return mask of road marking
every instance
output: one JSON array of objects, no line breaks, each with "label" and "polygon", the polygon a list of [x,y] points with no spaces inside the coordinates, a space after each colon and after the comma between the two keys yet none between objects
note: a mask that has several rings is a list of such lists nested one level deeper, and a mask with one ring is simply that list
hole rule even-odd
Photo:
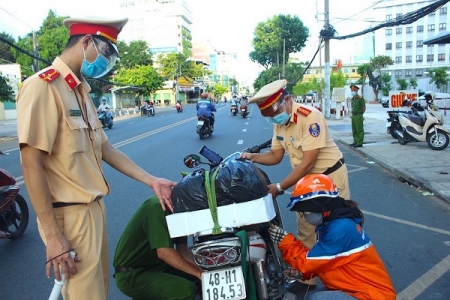
[{"label": "road marking", "polygon": [[415,299],[426,289],[435,282],[447,272],[450,270],[450,255],[449,255],[416,280],[406,288],[402,292],[397,295],[397,300],[408,300]]},{"label": "road marking", "polygon": [[248,130],[246,129],[241,130],[244,132],[245,132]]},{"label": "road marking", "polygon": [[2,149],[3,154],[4,153],[9,153],[10,152],[19,150],[19,148],[14,148],[12,149],[3,151]]},{"label": "road marking", "polygon": [[347,173],[350,173],[360,171],[367,169],[367,167],[360,166],[356,165],[346,164],[348,167],[352,167],[352,169],[347,171],[349,172]]},{"label": "road marking", "polygon": [[237,144],[239,144],[237,145],[243,144],[243,140],[238,140]]}]

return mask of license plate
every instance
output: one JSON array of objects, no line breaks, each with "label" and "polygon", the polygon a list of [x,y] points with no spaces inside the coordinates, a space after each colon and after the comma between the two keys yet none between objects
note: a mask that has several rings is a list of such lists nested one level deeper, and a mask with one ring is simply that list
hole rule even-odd
[{"label": "license plate", "polygon": [[240,111],[244,112],[247,110],[243,109]]},{"label": "license plate", "polygon": [[246,299],[246,293],[244,279],[242,269],[241,267],[233,267],[235,268],[230,268],[202,273],[202,290],[203,300],[219,300],[226,299],[230,300],[239,299]]},{"label": "license plate", "polygon": [[204,123],[204,121],[198,121],[197,124],[198,126],[202,126]]}]

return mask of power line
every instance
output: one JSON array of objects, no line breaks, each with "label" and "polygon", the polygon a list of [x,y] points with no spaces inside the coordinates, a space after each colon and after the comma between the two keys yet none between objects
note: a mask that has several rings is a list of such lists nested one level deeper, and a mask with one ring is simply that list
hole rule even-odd
[{"label": "power line", "polygon": [[20,22],[28,27],[33,30],[33,28],[29,25],[16,17],[4,9],[5,8],[0,7],[0,9],[7,13],[8,14],[12,17],[19,21]]},{"label": "power line", "polygon": [[334,25],[346,20],[349,20],[355,16],[356,16],[364,12],[380,3],[386,0],[381,0],[377,2],[363,10],[346,18],[341,18],[340,21],[334,23]]}]

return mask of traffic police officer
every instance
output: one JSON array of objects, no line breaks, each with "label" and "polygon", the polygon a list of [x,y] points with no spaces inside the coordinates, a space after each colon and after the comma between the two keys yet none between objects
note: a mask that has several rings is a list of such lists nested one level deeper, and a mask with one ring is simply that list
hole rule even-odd
[{"label": "traffic police officer", "polygon": [[351,119],[353,139],[355,141],[349,146],[356,147],[362,147],[364,139],[363,119],[363,115],[366,109],[365,101],[358,93],[359,87],[353,84],[350,87],[352,95],[351,108],[352,106],[352,115]]},{"label": "traffic police officer", "polygon": [[[291,187],[299,180],[307,174],[314,173],[321,173],[330,176],[335,182],[342,198],[349,199],[350,195],[347,170],[342,153],[334,141],[329,131],[324,117],[321,112],[314,107],[297,103],[285,92],[286,80],[277,80],[262,87],[248,103],[256,103],[263,117],[274,124],[271,151],[262,154],[244,153],[242,157],[263,165],[275,165],[281,162],[287,152],[293,170],[280,182],[268,185],[268,190],[275,198],[278,193]],[[303,213],[297,212],[297,237],[310,249],[315,243],[315,227],[305,221]],[[301,282],[295,282],[296,286],[291,291],[306,290],[310,284],[309,291],[315,287],[316,279]]]}]

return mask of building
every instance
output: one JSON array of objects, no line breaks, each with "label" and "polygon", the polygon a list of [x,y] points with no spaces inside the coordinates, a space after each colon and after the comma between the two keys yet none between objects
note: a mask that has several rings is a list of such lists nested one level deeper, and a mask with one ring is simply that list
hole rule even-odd
[{"label": "building", "polygon": [[[19,89],[21,85],[21,66],[18,64],[12,63],[10,64],[4,64],[0,65],[0,75],[8,79],[8,83],[11,87],[16,98]],[[17,103],[8,101],[3,103],[0,102],[0,120],[16,119],[17,115],[16,104]]]},{"label": "building", "polygon": [[[394,27],[383,28],[375,32],[376,49],[375,49],[376,55],[385,55],[390,56],[396,63],[388,68],[392,76],[393,87],[396,88],[396,78],[405,78],[408,82],[410,78],[415,78],[418,83],[418,89],[437,91],[436,85],[429,83],[430,79],[428,75],[428,70],[439,67],[449,66],[450,60],[450,45],[442,43],[438,44],[424,45],[423,41],[446,31],[450,20],[448,12],[449,4],[445,4],[434,12],[427,15],[413,23]],[[374,8],[375,15],[387,21],[394,20],[403,16],[408,13],[418,10],[435,2],[434,0],[388,0],[378,3]],[[440,92],[448,92],[448,85],[440,88]]]}]

